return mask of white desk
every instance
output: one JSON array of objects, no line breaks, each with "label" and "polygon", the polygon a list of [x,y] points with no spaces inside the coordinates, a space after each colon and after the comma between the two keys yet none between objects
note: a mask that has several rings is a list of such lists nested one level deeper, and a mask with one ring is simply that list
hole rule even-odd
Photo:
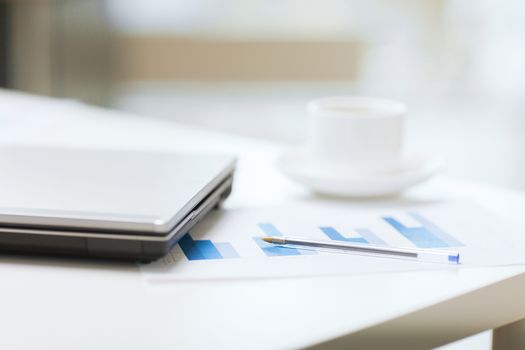
[{"label": "white desk", "polygon": [[[156,348],[161,349],[208,348],[249,349],[297,348],[322,344],[329,348],[429,348],[525,318],[525,298],[521,298],[525,280],[525,266],[402,273],[317,278],[183,283],[152,286],[144,283],[135,264],[113,263],[52,258],[32,258],[0,255],[0,326],[2,330],[2,349],[32,349],[36,348],[65,349],[121,348],[132,349]],[[209,150],[240,153],[240,162],[234,192],[227,206],[269,205],[286,201],[308,201],[316,199],[277,173],[270,163],[279,149],[278,145],[129,116],[71,103],[61,104],[0,92],[0,143],[59,145],[86,147]],[[525,207],[525,196],[520,193],[441,178],[437,179],[396,200],[406,201],[438,196],[446,198],[470,198],[513,220],[519,220]],[[287,295],[302,296],[283,303]]]}]

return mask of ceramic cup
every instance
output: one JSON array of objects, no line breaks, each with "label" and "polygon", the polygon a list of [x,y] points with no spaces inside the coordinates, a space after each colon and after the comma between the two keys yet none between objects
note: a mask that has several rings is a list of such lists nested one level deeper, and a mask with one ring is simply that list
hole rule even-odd
[{"label": "ceramic cup", "polygon": [[340,171],[364,174],[393,171],[401,160],[403,119],[406,113],[406,108],[404,104],[396,101],[366,97],[331,97],[311,101],[307,106],[310,118],[308,143],[307,144],[309,152],[316,164]]}]

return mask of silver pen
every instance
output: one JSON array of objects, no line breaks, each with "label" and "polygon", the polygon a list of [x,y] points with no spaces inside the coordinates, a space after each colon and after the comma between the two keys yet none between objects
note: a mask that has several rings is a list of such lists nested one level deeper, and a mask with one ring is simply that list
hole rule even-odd
[{"label": "silver pen", "polygon": [[383,246],[345,242],[329,241],[313,240],[296,237],[263,237],[262,240],[268,243],[285,246],[288,245],[293,246],[297,246],[302,248],[324,250],[324,249],[377,256],[410,259],[431,262],[454,264],[460,264],[460,258],[459,252],[455,251],[432,249],[422,249],[402,248]]}]

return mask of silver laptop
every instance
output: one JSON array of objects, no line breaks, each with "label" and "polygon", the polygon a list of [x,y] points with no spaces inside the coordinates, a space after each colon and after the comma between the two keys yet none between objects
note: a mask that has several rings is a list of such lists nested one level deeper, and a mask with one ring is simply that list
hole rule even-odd
[{"label": "silver laptop", "polygon": [[60,254],[113,258],[122,258],[149,261],[164,255],[195,224],[213,208],[218,207],[231,191],[235,161],[233,157],[213,155],[190,155],[158,152],[41,148],[0,148],[0,251]]}]

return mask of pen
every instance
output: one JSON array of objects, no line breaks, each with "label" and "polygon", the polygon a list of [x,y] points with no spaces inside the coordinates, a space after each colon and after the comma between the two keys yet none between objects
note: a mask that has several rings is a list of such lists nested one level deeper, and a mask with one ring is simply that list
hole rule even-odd
[{"label": "pen", "polygon": [[376,256],[411,259],[430,262],[436,262],[452,264],[459,264],[460,256],[458,252],[454,251],[426,249],[416,249],[391,247],[363,244],[356,244],[345,242],[336,242],[330,241],[312,240],[294,237],[263,237],[262,240],[268,243],[285,246],[287,245],[298,246],[308,249],[325,249],[357,253]]}]

